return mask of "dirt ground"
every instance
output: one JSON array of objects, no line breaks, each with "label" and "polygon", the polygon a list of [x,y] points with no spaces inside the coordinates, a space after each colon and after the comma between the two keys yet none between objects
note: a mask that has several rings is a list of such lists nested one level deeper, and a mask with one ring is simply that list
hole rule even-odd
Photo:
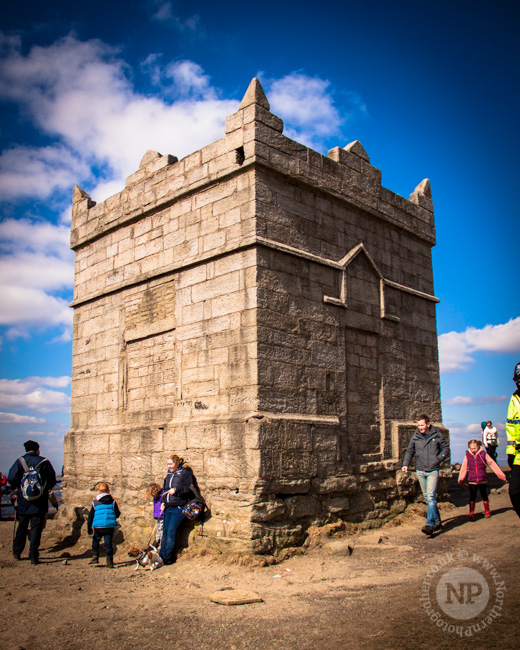
[{"label": "dirt ground", "polygon": [[[414,505],[394,521],[375,531],[326,530],[306,552],[271,566],[253,567],[226,564],[209,557],[180,557],[176,564],[154,571],[134,570],[134,563],[121,547],[115,557],[115,570],[88,565],[90,554],[84,542],[63,551],[52,538],[52,523],[44,533],[40,565],[31,566],[27,558],[18,563],[11,555],[13,521],[0,521],[1,600],[3,604],[0,631],[3,650],[166,650],[246,649],[404,650],[457,648],[515,650],[519,647],[520,593],[518,578],[520,563],[519,519],[511,508],[506,487],[491,493],[492,518],[484,519],[481,502],[477,504],[478,517],[471,523],[465,518],[467,493],[454,488],[450,503],[440,504],[445,528],[431,540],[419,532],[424,523],[425,506]],[[486,607],[475,617],[464,620],[451,618],[440,609],[435,585],[446,571],[464,566],[478,570],[490,588]],[[257,593],[264,602],[232,606],[211,603],[210,595],[225,588],[246,589]],[[464,592],[457,590],[459,603]]]}]

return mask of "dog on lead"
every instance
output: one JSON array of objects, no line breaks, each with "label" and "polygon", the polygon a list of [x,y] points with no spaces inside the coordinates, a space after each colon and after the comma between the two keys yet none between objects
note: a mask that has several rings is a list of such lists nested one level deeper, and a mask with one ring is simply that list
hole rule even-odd
[{"label": "dog on lead", "polygon": [[137,571],[141,566],[146,569],[148,566],[151,571],[162,566],[163,566],[163,561],[159,555],[155,546],[149,545],[146,549],[132,548],[129,550],[128,555],[136,559],[136,565],[135,570]]}]

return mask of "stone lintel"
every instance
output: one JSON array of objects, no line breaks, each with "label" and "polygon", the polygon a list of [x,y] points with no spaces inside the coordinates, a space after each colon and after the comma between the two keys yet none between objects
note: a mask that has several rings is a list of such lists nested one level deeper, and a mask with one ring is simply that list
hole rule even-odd
[{"label": "stone lintel", "polygon": [[152,323],[135,327],[131,329],[125,330],[124,337],[125,342],[134,341],[147,338],[165,332],[174,330],[176,326],[175,322],[175,318],[171,317],[155,321]]}]

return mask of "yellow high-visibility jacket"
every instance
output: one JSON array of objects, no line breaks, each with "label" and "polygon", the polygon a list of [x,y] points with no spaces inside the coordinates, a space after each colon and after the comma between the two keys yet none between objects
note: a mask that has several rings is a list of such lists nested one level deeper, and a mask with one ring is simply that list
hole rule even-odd
[{"label": "yellow high-visibility jacket", "polygon": [[520,451],[515,448],[515,445],[520,445],[520,392],[518,389],[512,396],[509,405],[506,426],[507,445],[506,452],[508,454],[515,454],[514,465],[520,465]]}]

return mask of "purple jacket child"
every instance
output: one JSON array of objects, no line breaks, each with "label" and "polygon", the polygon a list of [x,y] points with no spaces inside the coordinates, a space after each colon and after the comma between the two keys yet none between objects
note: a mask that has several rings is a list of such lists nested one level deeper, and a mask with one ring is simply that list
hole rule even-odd
[{"label": "purple jacket child", "polygon": [[161,498],[164,490],[159,484],[154,483],[149,486],[149,493],[153,500],[153,517],[156,523],[155,526],[155,539],[153,544],[158,550],[162,541],[163,523],[163,512],[161,512]]},{"label": "purple jacket child", "polygon": [[155,520],[162,520],[163,518],[163,512],[161,512],[161,497],[163,493],[163,489],[161,489],[158,495],[158,496],[153,498],[153,516]]}]

